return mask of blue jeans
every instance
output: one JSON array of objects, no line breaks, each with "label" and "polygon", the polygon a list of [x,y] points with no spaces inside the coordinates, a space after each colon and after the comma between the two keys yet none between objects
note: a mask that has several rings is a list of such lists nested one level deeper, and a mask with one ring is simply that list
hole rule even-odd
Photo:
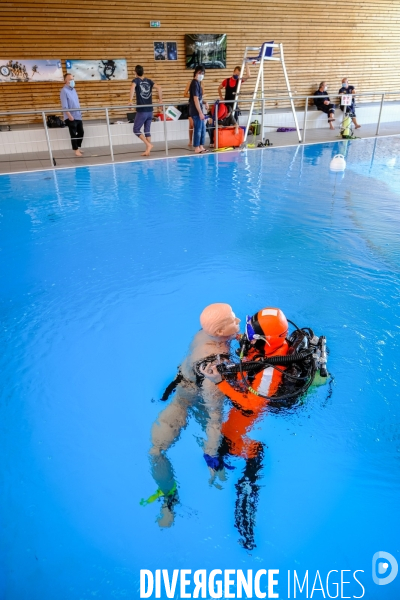
[{"label": "blue jeans", "polygon": [[193,147],[198,147],[204,145],[205,141],[206,127],[206,119],[201,120],[199,116],[193,116],[194,127],[193,138]]}]

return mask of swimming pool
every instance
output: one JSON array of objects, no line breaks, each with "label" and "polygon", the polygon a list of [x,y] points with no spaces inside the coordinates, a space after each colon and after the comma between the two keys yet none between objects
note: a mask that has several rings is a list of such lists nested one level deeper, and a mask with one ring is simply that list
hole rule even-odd
[{"label": "swimming pool", "polygon": [[[371,557],[381,549],[399,557],[399,400],[398,396],[400,227],[399,137],[143,162],[0,177],[2,311],[3,315],[1,368],[3,384],[1,404],[2,470],[2,597],[11,600],[139,598],[139,569],[293,569],[325,572],[334,569],[361,570],[367,598],[397,598],[400,579],[380,588],[371,583]],[[334,378],[331,395],[327,386],[316,388],[296,411],[266,415],[250,435],[267,446],[260,475],[255,534],[256,549],[243,549],[234,517],[237,483],[243,472],[244,459],[233,459],[227,482],[211,486],[201,446],[204,432],[194,416],[169,454],[180,490],[173,528],[158,527],[159,501],[144,507],[139,502],[157,490],[148,465],[151,426],[164,405],[158,400],[184,356],[204,305],[218,301],[230,303],[241,319],[265,306],[280,306],[289,318],[328,337],[329,368]],[[348,165],[344,176],[329,173],[330,159],[339,152],[345,153]],[[349,595],[361,595],[360,587],[348,586]],[[283,578],[279,597],[286,597]]]}]

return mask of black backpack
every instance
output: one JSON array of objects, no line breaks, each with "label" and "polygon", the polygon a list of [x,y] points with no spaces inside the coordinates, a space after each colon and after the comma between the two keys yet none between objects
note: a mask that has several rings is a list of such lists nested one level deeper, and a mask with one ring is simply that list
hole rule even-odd
[{"label": "black backpack", "polygon": [[181,115],[179,116],[179,120],[189,119],[189,107],[187,104],[177,105],[178,110],[181,112]]},{"label": "black backpack", "polygon": [[54,115],[48,115],[47,118],[47,127],[50,128],[63,128],[66,126],[64,121],[58,116]]}]

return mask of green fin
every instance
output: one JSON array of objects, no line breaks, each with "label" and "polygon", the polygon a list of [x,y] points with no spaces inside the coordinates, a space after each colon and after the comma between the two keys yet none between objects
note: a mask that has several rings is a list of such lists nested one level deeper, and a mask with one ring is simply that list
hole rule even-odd
[{"label": "green fin", "polygon": [[140,505],[142,506],[146,506],[154,502],[159,498],[163,496],[168,496],[173,495],[177,488],[177,485],[175,481],[174,484],[169,492],[168,491],[166,495],[160,488],[156,489],[158,490],[147,499],[142,498],[140,501]]},{"label": "green fin", "polygon": [[147,505],[152,503],[165,494],[159,489],[156,489],[158,490],[147,499],[147,500],[142,498],[140,501],[140,505],[143,506],[147,506]]}]

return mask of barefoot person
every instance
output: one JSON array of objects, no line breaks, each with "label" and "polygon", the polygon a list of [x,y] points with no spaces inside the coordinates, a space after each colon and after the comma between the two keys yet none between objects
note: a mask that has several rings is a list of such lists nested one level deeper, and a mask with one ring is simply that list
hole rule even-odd
[{"label": "barefoot person", "polygon": [[[321,82],[318,90],[314,92],[314,96],[318,96],[314,99],[314,103],[317,109],[327,114],[329,126],[333,131],[334,127],[333,123],[335,120],[335,106],[330,100],[329,96],[327,96],[328,88],[326,82]],[[321,98],[317,97],[319,96],[324,96]]]},{"label": "barefoot person", "polygon": [[342,85],[338,93],[341,94],[353,95],[351,105],[340,105],[342,112],[349,115],[352,120],[354,124],[356,129],[360,128],[361,126],[357,121],[355,110],[355,96],[354,98],[355,91],[355,87],[348,83],[348,77],[342,79]]},{"label": "barefoot person", "polygon": [[[188,147],[191,148],[193,147],[193,136],[194,124],[193,119],[190,115],[188,118],[189,130],[189,138]],[[192,82],[192,80],[188,81],[188,82],[183,95],[184,95],[185,98],[190,98],[190,86]],[[201,81],[201,85],[203,94],[203,102],[204,100],[204,91],[203,84]]]},{"label": "barefoot person", "polygon": [[[162,100],[162,90],[159,85],[144,76],[144,68],[138,64],[135,68],[136,77],[132,81],[130,92],[130,104],[133,104],[133,96],[136,95],[136,101],[137,107],[133,130],[134,132],[145,145],[146,149],[141,156],[149,156],[152,148],[150,128],[153,117],[153,106],[148,106],[153,104],[152,95],[153,86],[157,90],[160,103]],[[144,134],[140,131],[144,125]]]},{"label": "barefoot person", "polygon": [[208,152],[204,147],[206,130],[206,122],[203,107],[203,93],[202,82],[204,78],[205,68],[203,65],[199,65],[195,68],[192,81],[189,88],[189,115],[193,120],[194,127],[193,136],[193,147],[196,154]]},{"label": "barefoot person", "polygon": [[84,131],[82,121],[82,115],[80,110],[71,110],[80,108],[79,98],[75,88],[74,75],[67,73],[64,77],[65,84],[61,90],[60,95],[61,104],[64,112],[64,119],[67,126],[68,126],[71,139],[71,144],[76,156],[80,157],[84,156],[81,147],[84,135]]}]

